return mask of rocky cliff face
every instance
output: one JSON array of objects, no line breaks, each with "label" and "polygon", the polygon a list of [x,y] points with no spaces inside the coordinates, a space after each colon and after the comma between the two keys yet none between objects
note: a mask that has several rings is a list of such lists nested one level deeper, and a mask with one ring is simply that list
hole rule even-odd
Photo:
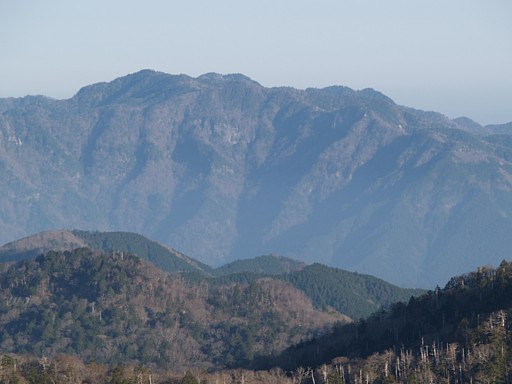
[{"label": "rocky cliff face", "polygon": [[482,264],[495,264],[508,256],[512,240],[512,138],[505,127],[480,127],[465,119],[451,121],[441,115],[401,107],[374,90],[355,91],[341,87],[318,89],[266,88],[243,76],[209,74],[196,78],[143,71],[110,82],[83,87],[73,98],[61,101],[40,97],[0,100],[0,194],[0,240],[6,242],[44,229],[67,228],[137,231],[211,265],[273,252],[372,274],[399,284],[429,286]]}]

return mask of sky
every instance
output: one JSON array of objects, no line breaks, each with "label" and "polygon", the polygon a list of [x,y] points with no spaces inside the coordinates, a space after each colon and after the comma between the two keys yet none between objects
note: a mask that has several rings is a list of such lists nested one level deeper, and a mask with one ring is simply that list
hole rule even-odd
[{"label": "sky", "polygon": [[89,84],[111,80],[146,68],[173,74],[186,74],[195,77],[208,72],[241,73],[267,87],[289,86],[301,89],[334,85],[348,86],[354,89],[373,88],[392,98],[397,103],[415,108],[440,112],[451,118],[466,116],[482,124],[512,122],[512,0],[504,0],[244,0],[146,0],[142,1],[128,0],[0,0],[0,97],[18,97],[41,94],[58,99],[71,98],[80,88]]}]

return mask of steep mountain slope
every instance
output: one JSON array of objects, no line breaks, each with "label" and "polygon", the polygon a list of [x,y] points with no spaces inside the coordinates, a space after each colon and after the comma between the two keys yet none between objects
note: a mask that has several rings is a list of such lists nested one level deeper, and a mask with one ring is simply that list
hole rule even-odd
[{"label": "steep mountain slope", "polygon": [[375,275],[400,285],[429,287],[483,264],[496,264],[507,255],[511,245],[512,217],[512,144],[506,127],[482,127],[461,119],[451,121],[439,114],[401,107],[374,90],[355,91],[341,87],[317,89],[266,88],[243,76],[209,74],[196,78],[143,71],[113,81],[84,87],[71,99],[58,101],[42,97],[3,100],[0,116],[0,194],[0,241],[4,242],[42,230],[71,227],[98,230],[130,231],[144,234],[208,264],[216,265],[257,255],[274,253]]},{"label": "steep mountain slope", "polygon": [[473,272],[452,278],[443,290],[439,288],[419,297],[411,298],[408,304],[398,303],[392,306],[390,310],[377,312],[367,319],[339,327],[334,332],[291,348],[278,357],[274,356],[266,361],[268,367],[280,366],[285,369],[295,369],[299,366],[310,367],[331,364],[328,370],[344,375],[358,376],[367,378],[369,382],[397,382],[401,383],[418,382],[508,382],[511,377],[512,334],[510,324],[512,312],[512,263],[503,261],[497,268],[480,268]]},{"label": "steep mountain slope", "polygon": [[207,276],[214,274],[212,268],[173,249],[151,240],[139,234],[124,232],[102,232],[96,231],[92,232],[86,231],[72,230],[73,234],[84,241],[88,247],[94,250],[99,250],[104,252],[121,251],[132,253],[144,260],[148,260],[161,269],[167,272],[198,272]]}]

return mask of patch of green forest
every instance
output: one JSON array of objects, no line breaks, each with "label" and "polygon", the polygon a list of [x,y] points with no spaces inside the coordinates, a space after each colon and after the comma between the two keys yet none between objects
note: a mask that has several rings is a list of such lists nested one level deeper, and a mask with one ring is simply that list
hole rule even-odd
[{"label": "patch of green forest", "polygon": [[161,269],[168,272],[182,272],[199,271],[208,274],[213,274],[213,269],[205,264],[187,257],[173,250],[147,238],[139,234],[128,232],[110,232],[90,231],[72,230],[73,234],[84,241],[90,249],[99,250],[104,252],[121,251],[132,253],[143,259],[151,262]]},{"label": "patch of green forest", "polygon": [[426,291],[418,289],[403,289],[372,276],[331,268],[321,264],[313,264],[301,270],[283,277],[306,293],[318,307],[327,310],[329,307],[346,314],[355,319],[364,318],[382,308],[397,302],[406,302],[413,296],[418,296]]},{"label": "patch of green forest", "polygon": [[333,332],[316,339],[301,343],[287,350],[279,357],[275,357],[270,360],[261,360],[254,366],[259,369],[279,366],[286,370],[293,370],[299,367],[318,367],[317,373],[331,377],[330,382],[363,382],[378,383],[389,382],[412,383],[438,382],[461,383],[506,383],[512,380],[512,321],[512,263],[504,261],[497,268],[483,267],[474,272],[452,278],[444,289],[437,288],[418,297],[411,297],[408,303],[396,303],[387,310],[381,310],[358,322],[337,327]]}]

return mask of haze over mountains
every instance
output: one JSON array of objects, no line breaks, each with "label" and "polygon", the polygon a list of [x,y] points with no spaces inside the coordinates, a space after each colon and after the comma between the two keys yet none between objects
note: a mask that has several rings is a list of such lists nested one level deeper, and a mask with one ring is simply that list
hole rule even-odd
[{"label": "haze over mountains", "polygon": [[43,230],[62,228],[135,231],[151,237],[209,265],[216,266],[237,259],[273,253],[371,274],[400,285],[431,287],[483,264],[496,264],[509,257],[512,244],[512,138],[510,125],[484,127],[466,118],[450,120],[440,114],[403,107],[373,89],[357,91],[342,87],[319,89],[265,88],[245,76],[208,74],[197,78],[170,75],[146,70],[113,81],[84,87],[70,100],[54,100],[42,96],[0,100],[0,194],[0,242],[6,242]]}]

